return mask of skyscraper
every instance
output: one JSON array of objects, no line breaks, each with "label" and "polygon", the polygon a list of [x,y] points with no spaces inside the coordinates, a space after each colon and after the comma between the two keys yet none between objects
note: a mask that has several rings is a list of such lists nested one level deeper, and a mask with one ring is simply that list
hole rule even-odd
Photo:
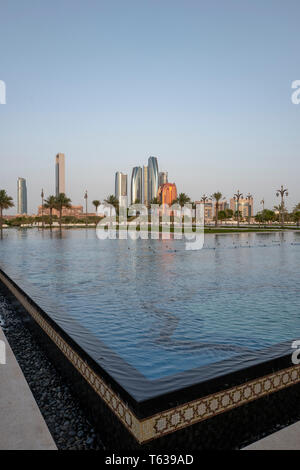
[{"label": "skyscraper", "polygon": [[127,174],[123,174],[122,172],[116,172],[115,177],[115,197],[118,198],[121,196],[127,196]]},{"label": "skyscraper", "polygon": [[22,178],[19,177],[17,181],[17,208],[18,214],[27,214],[27,194],[26,179]]},{"label": "skyscraper", "polygon": [[143,166],[143,204],[147,205],[148,203],[148,168],[147,166]]},{"label": "skyscraper", "polygon": [[131,204],[132,204],[136,203],[137,199],[141,204],[142,202],[142,195],[143,197],[142,190],[142,179],[143,181],[142,168],[140,167],[134,167],[132,171],[131,184]]},{"label": "skyscraper", "polygon": [[56,184],[55,191],[57,197],[60,193],[65,193],[65,155],[62,153],[58,153],[55,158],[55,168]]},{"label": "skyscraper", "polygon": [[122,172],[116,172],[115,177],[115,197],[118,199],[120,208],[121,207],[126,207],[128,206],[127,187],[127,174],[123,174]]},{"label": "skyscraper", "polygon": [[158,189],[158,162],[156,157],[151,156],[148,160],[148,202],[150,203],[153,199],[157,197]]},{"label": "skyscraper", "polygon": [[159,186],[161,186],[167,183],[168,183],[168,173],[166,172],[159,172]]}]

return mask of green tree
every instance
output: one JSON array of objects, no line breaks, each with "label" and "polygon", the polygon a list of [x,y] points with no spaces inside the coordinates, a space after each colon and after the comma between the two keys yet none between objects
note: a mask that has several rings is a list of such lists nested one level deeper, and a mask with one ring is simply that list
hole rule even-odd
[{"label": "green tree", "polygon": [[295,206],[294,211],[300,211],[300,203],[299,203]]},{"label": "green tree", "polygon": [[222,225],[222,221],[226,219],[227,217],[225,210],[221,210],[223,211],[219,211],[218,216],[218,218],[221,222]]},{"label": "green tree", "polygon": [[293,210],[292,215],[291,213],[291,218],[297,225],[297,227],[299,227],[300,219],[300,203],[298,203]]},{"label": "green tree", "polygon": [[222,193],[220,192],[214,192],[211,197],[215,200],[216,203],[215,208],[216,206],[215,223],[216,228],[218,225],[219,207],[219,204],[222,197]]},{"label": "green tree", "polygon": [[234,217],[238,223],[239,226],[239,221],[242,217],[242,213],[241,211],[237,211],[237,209],[234,213]]},{"label": "green tree", "polygon": [[59,224],[61,230],[62,216],[62,212],[63,208],[70,208],[71,206],[71,199],[68,198],[64,193],[60,193],[56,198],[56,202],[55,207],[58,211],[59,213]]},{"label": "green tree", "polygon": [[9,196],[8,195],[5,190],[0,190],[0,228],[2,233],[3,219],[3,210],[10,209],[8,208],[14,207],[13,198]]},{"label": "green tree", "polygon": [[52,195],[53,196],[49,196],[44,202],[44,207],[47,209],[49,209],[49,213],[50,217],[49,221],[50,225],[50,229],[52,229],[53,218],[52,213],[53,215],[53,209],[57,208],[56,207],[56,197]]},{"label": "green tree", "polygon": [[292,218],[295,222],[297,226],[298,227],[299,227],[300,219],[300,210],[296,210],[296,211],[294,210],[292,214]]},{"label": "green tree", "polygon": [[256,221],[260,223],[272,222],[273,221],[276,219],[276,215],[274,211],[268,209],[264,209],[263,211],[257,213],[255,217]]},{"label": "green tree", "polygon": [[233,210],[231,209],[225,209],[226,218],[228,219],[232,219],[233,217]]}]

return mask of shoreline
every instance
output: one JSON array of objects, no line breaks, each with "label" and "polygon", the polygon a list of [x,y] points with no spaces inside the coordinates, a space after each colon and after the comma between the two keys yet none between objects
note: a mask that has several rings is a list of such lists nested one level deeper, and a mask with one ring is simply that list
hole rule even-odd
[{"label": "shoreline", "polygon": [[[300,227],[293,226],[289,227],[276,227],[272,226],[264,227],[237,227],[223,226],[213,227],[205,226],[204,234],[228,234],[251,233],[281,233],[300,232]],[[57,232],[62,229],[66,230],[75,229],[79,230],[84,229],[94,230],[99,229],[95,224],[82,225],[62,224],[61,228],[58,226],[46,226],[42,227],[34,226],[3,226],[2,231],[15,229],[20,230],[28,229],[30,230],[35,229],[39,231],[45,230],[50,231]],[[128,230],[132,225],[128,223],[125,229],[125,225],[120,231]],[[174,230],[174,227],[170,227],[169,233],[181,232]],[[191,231],[195,233],[197,228],[194,224]],[[116,226],[112,227],[119,232],[119,228],[117,224]],[[163,228],[160,224],[159,233],[162,233]],[[187,233],[191,233],[188,226],[186,232]],[[138,225],[136,231],[140,232],[140,228]],[[151,233],[150,226],[147,231]],[[156,233],[159,231],[155,230],[152,232]],[[198,233],[203,233],[200,229]]]}]

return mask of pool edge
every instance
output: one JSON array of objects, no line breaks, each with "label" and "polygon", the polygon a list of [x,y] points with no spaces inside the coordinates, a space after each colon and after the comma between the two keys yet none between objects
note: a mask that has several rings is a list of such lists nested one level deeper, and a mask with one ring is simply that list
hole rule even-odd
[{"label": "pool edge", "polygon": [[21,304],[35,322],[55,345],[82,377],[134,438],[141,445],[169,434],[236,408],[296,384],[300,383],[300,365],[295,365],[257,378],[206,396],[202,397],[154,414],[146,418],[139,419],[131,408],[105,381],[102,377],[95,373],[79,354],[71,347],[28,300],[21,290],[4,272],[0,270],[0,280]]}]

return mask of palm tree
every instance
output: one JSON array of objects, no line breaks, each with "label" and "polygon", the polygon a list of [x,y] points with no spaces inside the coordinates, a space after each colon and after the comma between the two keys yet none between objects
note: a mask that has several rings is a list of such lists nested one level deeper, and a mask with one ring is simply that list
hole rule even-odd
[{"label": "palm tree", "polygon": [[234,218],[235,218],[237,222],[237,226],[239,227],[239,223],[241,218],[242,218],[242,212],[240,210],[236,210],[234,213]]},{"label": "palm tree", "polygon": [[68,198],[64,193],[60,193],[56,198],[55,208],[59,211],[59,225],[61,230],[62,216],[62,212],[63,208],[70,208],[71,206],[71,199]]},{"label": "palm tree", "polygon": [[188,196],[184,193],[180,193],[177,199],[177,201],[182,208],[185,204],[187,204],[191,202],[191,200],[189,196]]},{"label": "palm tree", "polygon": [[119,204],[119,202],[117,198],[113,195],[109,195],[105,200],[105,202],[115,207],[116,210],[118,210]]},{"label": "palm tree", "polygon": [[284,201],[279,204],[280,205],[275,205],[274,208],[275,211],[278,212],[279,216],[278,214],[279,223],[281,223],[281,227],[283,228],[284,227],[284,223],[285,217],[288,213],[287,209],[286,209]]},{"label": "palm tree", "polygon": [[91,202],[93,203],[91,204],[93,204],[95,208],[96,214],[97,216],[97,210],[101,203],[99,200],[95,200]]},{"label": "palm tree", "polygon": [[211,197],[216,201],[215,205],[216,211],[215,220],[215,224],[216,228],[218,226],[218,222],[219,206],[219,201],[220,201],[222,197],[222,193],[220,192],[214,192]]},{"label": "palm tree", "polygon": [[282,229],[284,226],[284,221],[285,215],[287,212],[285,208],[284,197],[287,197],[288,195],[288,189],[284,189],[283,185],[281,185],[281,188],[276,191],[276,195],[277,197],[281,196],[281,203],[279,206],[280,210],[279,219],[281,219],[281,223]]},{"label": "palm tree", "polygon": [[53,196],[49,196],[44,202],[44,207],[47,209],[49,209],[50,219],[50,229],[52,229],[52,217],[53,209],[55,209],[57,204],[56,201],[56,197],[52,195]]},{"label": "palm tree", "polygon": [[299,203],[295,206],[294,211],[300,211],[300,203]]},{"label": "palm tree", "polygon": [[150,205],[154,204],[152,205],[156,205],[158,204],[159,206],[160,202],[159,199],[156,197],[155,197],[150,201]]},{"label": "palm tree", "polygon": [[10,209],[8,208],[14,207],[14,205],[12,197],[8,196],[8,195],[5,190],[0,190],[0,228],[2,233],[3,217],[3,210]]}]

